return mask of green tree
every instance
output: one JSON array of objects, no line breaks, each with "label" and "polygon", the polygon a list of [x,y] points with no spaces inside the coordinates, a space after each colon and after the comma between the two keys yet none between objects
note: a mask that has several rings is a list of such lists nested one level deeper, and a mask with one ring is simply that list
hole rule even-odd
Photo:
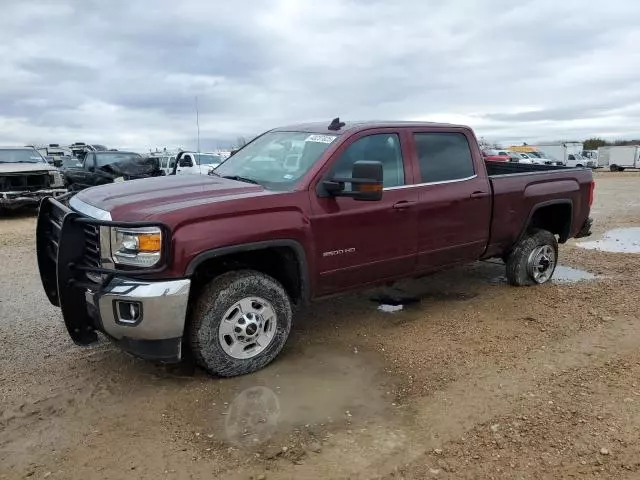
[{"label": "green tree", "polygon": [[607,145],[606,141],[600,138],[591,138],[584,141],[584,150],[597,150],[599,147]]}]

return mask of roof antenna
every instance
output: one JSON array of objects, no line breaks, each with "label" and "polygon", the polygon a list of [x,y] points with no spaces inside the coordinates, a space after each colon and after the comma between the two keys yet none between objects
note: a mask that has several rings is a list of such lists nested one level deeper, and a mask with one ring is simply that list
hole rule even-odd
[{"label": "roof antenna", "polygon": [[332,120],[332,121],[328,127],[329,130],[337,131],[339,130],[346,125],[345,122],[341,122],[338,116]]}]

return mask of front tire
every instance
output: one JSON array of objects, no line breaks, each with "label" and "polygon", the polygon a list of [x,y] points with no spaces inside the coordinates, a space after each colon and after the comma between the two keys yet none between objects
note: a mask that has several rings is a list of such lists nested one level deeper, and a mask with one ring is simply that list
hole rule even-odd
[{"label": "front tire", "polygon": [[515,286],[527,286],[546,283],[551,280],[557,264],[558,252],[558,245],[556,237],[550,231],[537,229],[529,232],[515,247],[509,255],[506,262],[506,274],[508,282]]},{"label": "front tire", "polygon": [[292,309],[290,299],[281,284],[271,277],[256,271],[242,270],[224,274],[211,281],[203,290],[198,300],[192,316],[189,331],[190,345],[197,363],[211,374],[224,377],[238,376],[254,372],[266,366],[280,353],[290,333],[292,321]]}]

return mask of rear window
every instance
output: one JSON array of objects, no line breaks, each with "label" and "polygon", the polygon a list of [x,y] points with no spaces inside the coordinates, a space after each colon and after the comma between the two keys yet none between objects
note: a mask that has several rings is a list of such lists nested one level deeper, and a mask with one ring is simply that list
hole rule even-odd
[{"label": "rear window", "polygon": [[465,135],[458,133],[418,133],[414,134],[420,169],[421,183],[429,183],[463,179],[470,177],[475,174],[470,147]]}]

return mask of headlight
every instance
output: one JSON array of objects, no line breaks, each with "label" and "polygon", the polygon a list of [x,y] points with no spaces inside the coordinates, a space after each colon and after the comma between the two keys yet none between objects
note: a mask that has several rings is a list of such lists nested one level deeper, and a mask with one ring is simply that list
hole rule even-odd
[{"label": "headlight", "polygon": [[160,260],[161,256],[162,236],[160,228],[156,227],[128,228],[123,228],[115,227],[111,229],[111,254],[113,261],[117,264],[146,267],[151,267],[157,264]]},{"label": "headlight", "polygon": [[51,178],[50,179],[50,183],[51,187],[60,187],[64,186],[64,183],[63,178],[60,172],[58,171],[50,171],[49,174]]}]

